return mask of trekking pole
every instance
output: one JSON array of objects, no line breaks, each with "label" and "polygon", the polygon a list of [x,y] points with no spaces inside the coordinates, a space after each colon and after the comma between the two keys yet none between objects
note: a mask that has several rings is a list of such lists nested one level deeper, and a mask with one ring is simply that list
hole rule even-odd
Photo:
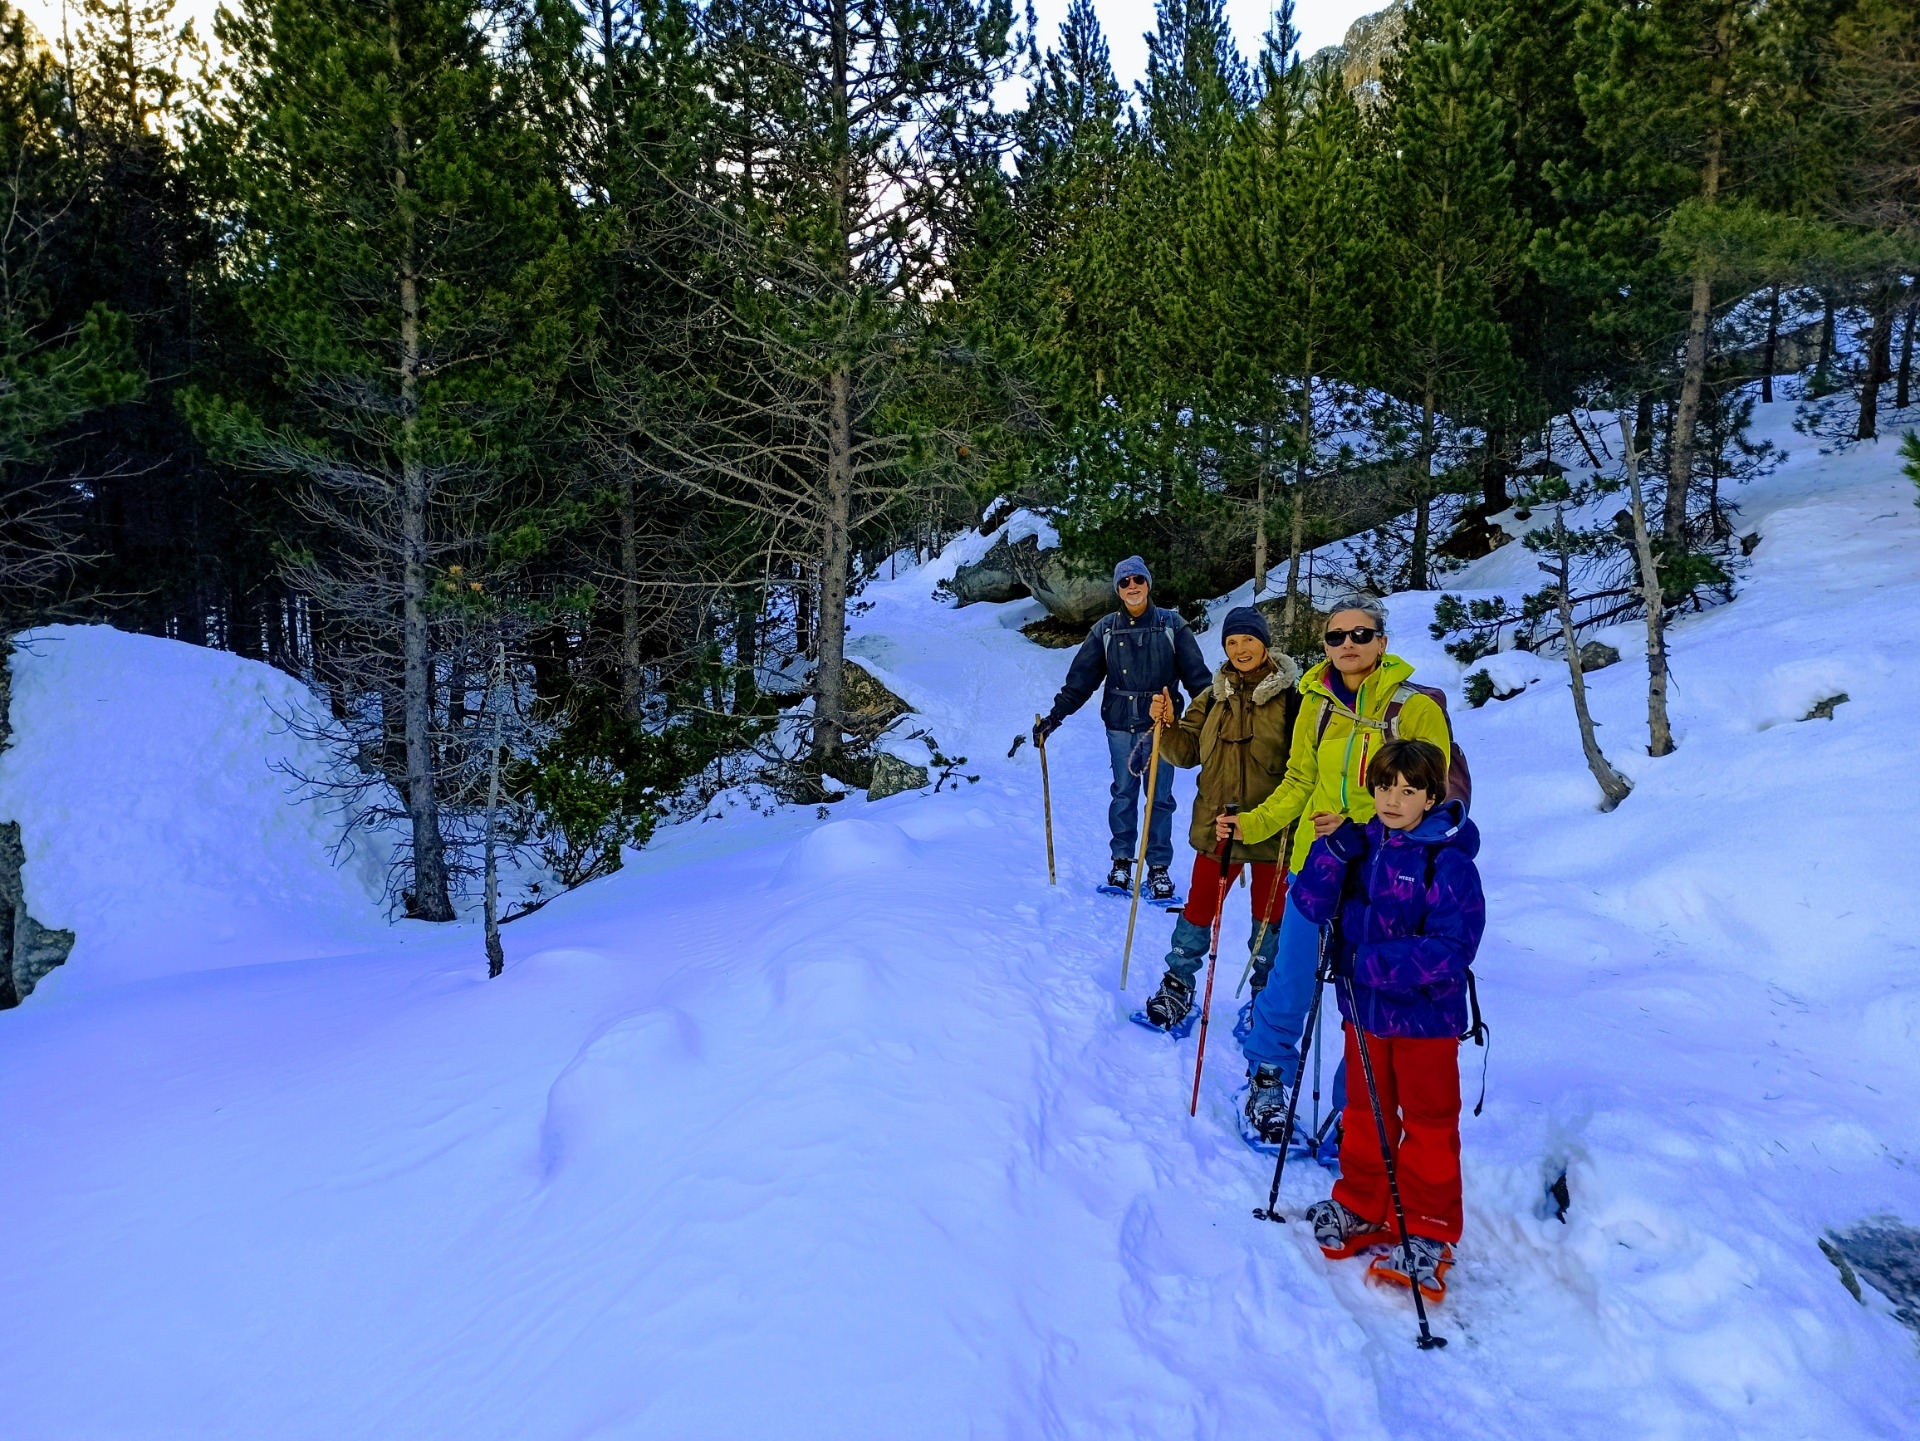
[{"label": "trekking pole", "polygon": [[1134,870],[1129,920],[1123,953],[1121,988],[1124,992],[1127,985],[1132,940],[1134,935],[1138,904],[1153,809],[1154,793],[1157,783],[1157,760],[1160,742],[1160,724],[1156,721],[1153,726],[1151,753],[1146,775],[1146,794],[1145,819],[1141,827],[1138,856]]},{"label": "trekking pole", "polygon": [[[1043,800],[1049,880],[1050,885],[1057,884],[1051,818],[1050,789],[1045,743],[1043,739],[1035,743],[1039,754],[1043,785]],[[1035,722],[1037,728],[1043,718],[1036,713]]]},{"label": "trekking pole", "polygon": [[[1190,1117],[1197,1115],[1197,1106],[1210,1014],[1210,1005],[1218,948],[1230,878],[1228,859],[1232,844],[1232,835],[1221,842],[1215,861],[1220,878],[1216,900],[1216,912],[1212,925],[1195,1072],[1190,1108]],[[1231,817],[1238,814],[1238,804],[1228,804],[1223,813]]]},{"label": "trekking pole", "polygon": [[[1354,1025],[1364,1077],[1374,1118],[1401,1244],[1402,1259],[1411,1272],[1412,1260],[1409,1236],[1397,1176],[1394,1158],[1378,1094],[1366,1033],[1358,1024],[1359,1011],[1355,998],[1351,976],[1343,976],[1349,1011],[1356,1019]],[[1446,1347],[1447,1339],[1431,1333],[1417,1277],[1409,1274],[1410,1287],[1418,1320],[1419,1334],[1417,1345],[1424,1350]]]},{"label": "trekking pole", "polygon": [[1276,1160],[1267,1207],[1254,1209],[1253,1216],[1283,1224],[1287,1218],[1278,1210],[1277,1201],[1296,1119],[1300,1088],[1309,1054],[1315,1054],[1324,986],[1329,978],[1330,952],[1327,926],[1320,931],[1320,952],[1316,975],[1313,1006],[1307,1018],[1293,1093],[1290,1097],[1279,1153]]},{"label": "trekking pole", "polygon": [[1261,924],[1235,994],[1236,1000],[1245,987],[1264,941],[1270,922],[1265,912],[1271,910],[1274,891],[1280,884],[1284,872],[1281,867],[1284,857],[1276,862],[1275,874],[1269,888],[1267,901],[1263,909]]}]

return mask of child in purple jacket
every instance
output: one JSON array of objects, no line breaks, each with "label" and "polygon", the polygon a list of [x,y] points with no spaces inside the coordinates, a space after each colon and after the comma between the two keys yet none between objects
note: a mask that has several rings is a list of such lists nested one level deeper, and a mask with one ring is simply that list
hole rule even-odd
[{"label": "child in purple jacket", "polygon": [[[1475,862],[1480,837],[1462,802],[1445,802],[1447,759],[1437,747],[1420,740],[1395,740],[1383,745],[1367,764],[1366,783],[1373,796],[1376,816],[1363,827],[1335,815],[1314,816],[1317,838],[1293,889],[1294,904],[1309,921],[1332,928],[1335,987],[1345,1027],[1348,1091],[1343,1121],[1342,1174],[1331,1197],[1307,1211],[1322,1251],[1332,1260],[1391,1244],[1369,1267],[1370,1276],[1419,1289],[1429,1302],[1440,1302],[1462,1227],[1458,1047],[1469,1018],[1468,971],[1485,927],[1484,901]],[[1363,1078],[1359,1046],[1367,1047],[1406,1217],[1408,1245],[1398,1246],[1377,1122]]]}]

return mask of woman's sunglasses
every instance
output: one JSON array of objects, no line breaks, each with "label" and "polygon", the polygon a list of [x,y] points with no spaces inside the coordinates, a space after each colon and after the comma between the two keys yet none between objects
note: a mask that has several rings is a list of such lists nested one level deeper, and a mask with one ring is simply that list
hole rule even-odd
[{"label": "woman's sunglasses", "polygon": [[1330,648],[1340,646],[1350,641],[1357,645],[1366,645],[1371,643],[1382,634],[1375,627],[1352,627],[1347,630],[1329,630],[1323,637],[1325,645]]}]

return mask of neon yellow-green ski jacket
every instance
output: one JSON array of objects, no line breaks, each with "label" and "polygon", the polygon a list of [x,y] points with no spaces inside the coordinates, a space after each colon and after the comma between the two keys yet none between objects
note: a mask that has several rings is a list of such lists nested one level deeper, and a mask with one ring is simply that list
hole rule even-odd
[{"label": "neon yellow-green ski jacket", "polygon": [[[1241,816],[1241,834],[1248,843],[1259,844],[1298,820],[1289,862],[1289,872],[1300,870],[1315,839],[1310,819],[1318,812],[1337,812],[1362,825],[1374,816],[1373,798],[1362,782],[1367,759],[1388,737],[1385,715],[1399,687],[1413,676],[1413,666],[1389,653],[1361,686],[1352,712],[1336,700],[1325,679],[1331,662],[1323,661],[1309,669],[1298,684],[1304,698],[1293,734],[1285,778],[1266,800]],[[1404,701],[1395,726],[1400,738],[1430,741],[1450,756],[1451,740],[1447,718],[1430,697],[1413,691]]]}]

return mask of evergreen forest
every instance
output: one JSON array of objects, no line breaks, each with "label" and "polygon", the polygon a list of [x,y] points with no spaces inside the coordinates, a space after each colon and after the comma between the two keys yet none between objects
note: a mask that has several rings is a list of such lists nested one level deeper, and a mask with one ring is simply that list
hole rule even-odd
[{"label": "evergreen forest", "polygon": [[[561,887],[611,871],[686,791],[753,772],[790,799],[827,803],[872,766],[846,631],[866,581],[1024,506],[1053,519],[1067,565],[1095,577],[1136,551],[1152,564],[1161,603],[1190,606],[1254,578],[1296,651],[1314,637],[1302,556],[1335,537],[1370,537],[1364,586],[1421,590],[1499,541],[1487,517],[1557,494],[1542,438],[1571,436],[1598,464],[1629,446],[1649,488],[1645,542],[1584,617],[1711,604],[1729,582],[1738,480],[1762,463],[1744,429],[1777,375],[1807,370],[1823,444],[1869,439],[1910,400],[1920,278],[1920,0],[1394,0],[1378,52],[1302,54],[1284,4],[1257,56],[1236,47],[1219,0],[1159,0],[1145,79],[1123,90],[1090,0],[1047,35],[1006,0],[232,0],[203,35],[160,0],[81,0],[55,36],[0,0],[0,129],[9,184],[0,263],[0,594],[8,630],[85,619],[258,657],[312,684],[364,781],[346,801],[399,840],[395,903],[416,918],[450,920],[504,846],[526,848]],[[1591,407],[1631,414],[1627,436],[1582,425]],[[1464,642],[1509,617],[1457,613]]]}]

